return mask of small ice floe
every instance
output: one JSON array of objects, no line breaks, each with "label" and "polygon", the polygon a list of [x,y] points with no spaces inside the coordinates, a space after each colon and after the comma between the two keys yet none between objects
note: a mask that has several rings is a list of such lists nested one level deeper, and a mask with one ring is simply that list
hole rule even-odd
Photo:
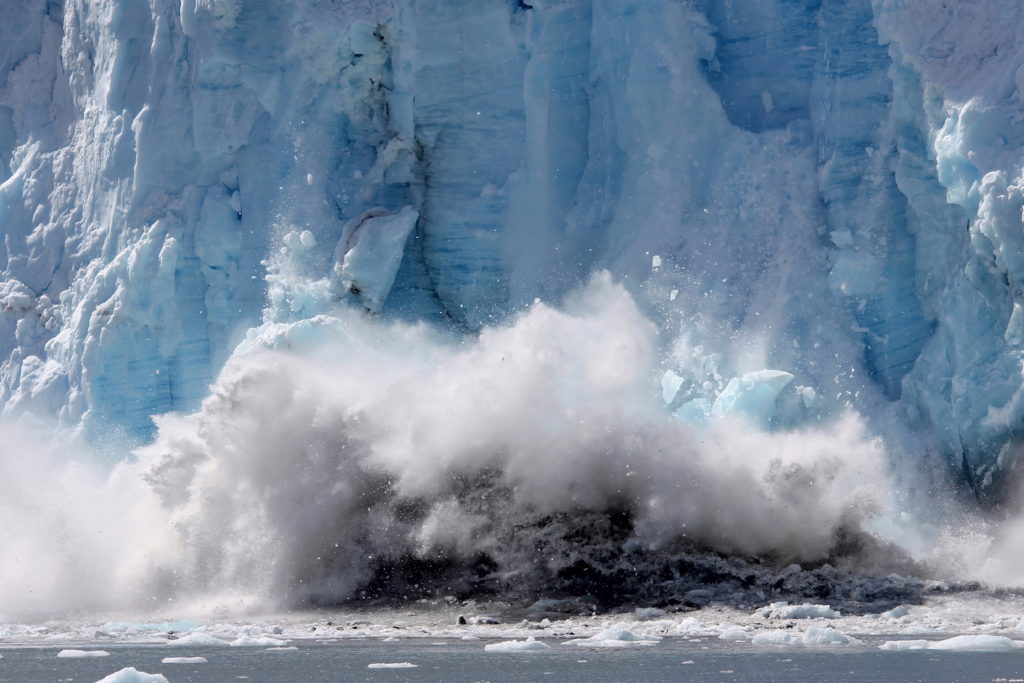
[{"label": "small ice floe", "polygon": [[105,657],[109,656],[109,652],[101,650],[87,650],[65,649],[60,651],[57,655],[58,658],[92,658]]},{"label": "small ice floe", "polygon": [[808,646],[819,645],[835,645],[856,644],[861,642],[853,637],[842,633],[832,628],[823,628],[809,627],[803,636],[803,644]]},{"label": "small ice floe", "polygon": [[484,647],[485,651],[492,652],[514,652],[527,651],[546,650],[551,648],[547,645],[531,636],[524,641],[513,640],[489,644]]},{"label": "small ice floe", "polygon": [[203,664],[209,662],[205,657],[197,656],[195,657],[166,657],[161,660],[161,663],[166,664]]},{"label": "small ice floe", "polygon": [[616,624],[588,638],[570,640],[565,644],[573,644],[581,647],[614,648],[651,646],[656,644],[660,641],[659,637],[638,635],[625,628],[622,624]]},{"label": "small ice floe", "polygon": [[230,644],[226,641],[212,636],[203,632],[192,632],[174,640],[167,641],[166,645],[173,647],[197,647],[220,646],[225,646]]},{"label": "small ice floe", "polygon": [[722,628],[718,638],[727,641],[744,641],[749,640],[752,636],[749,627],[727,626]]},{"label": "small ice floe", "polygon": [[688,617],[676,623],[672,628],[675,634],[692,636],[695,635],[701,635],[705,636],[712,635],[716,635],[716,630],[703,624],[701,621],[693,617]]},{"label": "small ice floe", "polygon": [[242,636],[228,644],[232,647],[278,647],[287,645],[288,641],[266,636]]},{"label": "small ice floe", "polygon": [[1017,641],[1006,637],[987,635],[962,635],[928,644],[930,650],[990,651],[1006,651],[1024,647],[1024,641]]},{"label": "small ice floe", "polygon": [[126,667],[95,682],[98,683],[169,683],[168,679],[161,674],[152,674],[140,671],[132,667]]},{"label": "small ice floe", "polygon": [[893,651],[912,650],[917,650],[928,649],[929,641],[925,640],[902,640],[900,641],[887,641],[883,644],[879,646],[880,649]]},{"label": "small ice floe", "polygon": [[790,605],[786,602],[777,602],[762,610],[762,616],[769,619],[811,619],[818,618],[833,619],[842,616],[839,612],[826,605],[806,603],[799,605]]},{"label": "small ice floe", "polygon": [[297,651],[299,648],[296,646],[277,646],[273,647],[268,647],[266,651]]},{"label": "small ice floe", "polygon": [[1000,636],[984,635],[962,635],[939,641],[916,640],[898,641],[888,641],[879,647],[884,650],[897,650],[920,649],[955,651],[997,652],[1024,648],[1024,641],[1019,641]]},{"label": "small ice floe", "polygon": [[394,669],[417,668],[417,664],[406,662],[395,662],[393,663],[372,663],[368,664],[367,668],[372,669]]},{"label": "small ice floe", "polygon": [[751,643],[757,645],[802,645],[802,634],[792,632],[785,630],[771,630],[754,634],[751,639]]},{"label": "small ice floe", "polygon": [[752,644],[758,645],[820,646],[837,645],[844,645],[860,642],[855,639],[832,628],[822,628],[810,627],[803,633],[786,630],[773,630],[761,632],[754,635],[751,640]]}]

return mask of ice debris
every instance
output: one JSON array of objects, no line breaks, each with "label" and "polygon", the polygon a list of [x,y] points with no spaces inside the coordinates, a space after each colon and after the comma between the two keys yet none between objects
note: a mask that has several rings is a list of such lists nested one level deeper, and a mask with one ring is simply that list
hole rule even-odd
[{"label": "ice debris", "polygon": [[196,656],[194,657],[166,657],[161,660],[161,663],[166,664],[201,664],[209,662],[205,657]]},{"label": "ice debris", "polygon": [[812,619],[816,618],[833,619],[841,617],[840,613],[827,605],[805,603],[800,605],[790,605],[786,602],[777,602],[764,609],[761,614],[768,619]]},{"label": "ice debris", "polygon": [[717,417],[728,416],[741,417],[762,426],[766,426],[774,411],[775,402],[781,391],[795,378],[792,374],[784,371],[764,369],[759,371],[747,373],[730,381],[720,395],[716,398],[712,407],[712,414]]},{"label": "ice debris", "polygon": [[898,641],[887,641],[883,644],[879,646],[880,649],[893,651],[912,650],[928,649],[930,641],[924,640],[902,640]]},{"label": "ice debris", "polygon": [[749,640],[752,636],[750,627],[725,626],[721,631],[718,637],[719,639],[727,641],[742,641]]},{"label": "ice debris", "polygon": [[279,647],[287,645],[288,641],[266,636],[241,636],[228,644],[232,647]]},{"label": "ice debris", "polygon": [[176,639],[167,641],[166,645],[173,647],[189,647],[198,646],[202,647],[209,646],[225,646],[229,645],[228,641],[223,640],[210,635],[204,632],[199,631],[190,633]]},{"label": "ice debris", "polygon": [[878,615],[881,619],[900,619],[907,616],[909,614],[910,610],[909,606],[904,605],[900,605]]},{"label": "ice debris", "polygon": [[1024,642],[1000,636],[988,635],[962,635],[938,641],[916,640],[898,641],[888,641],[879,647],[884,650],[927,649],[934,650],[991,652],[1008,651],[1024,648]]},{"label": "ice debris", "polygon": [[419,665],[408,662],[395,662],[393,663],[371,663],[367,665],[367,668],[372,669],[394,669],[417,668]]},{"label": "ice debris", "polygon": [[148,632],[156,632],[169,633],[176,632],[183,633],[199,628],[200,623],[190,620],[180,620],[164,622],[147,623],[116,621],[107,621],[98,628],[103,632],[128,634]]},{"label": "ice debris", "polygon": [[582,647],[603,648],[618,648],[656,645],[660,638],[656,637],[639,635],[629,630],[622,624],[616,624],[588,638],[574,639],[566,642]]},{"label": "ice debris", "polygon": [[374,313],[379,312],[393,285],[399,268],[408,238],[416,224],[419,214],[409,205],[395,213],[380,209],[371,209],[345,225],[336,252],[336,273],[346,291],[358,297],[366,308]]},{"label": "ice debris", "polygon": [[507,641],[485,645],[485,651],[492,652],[513,652],[543,650],[550,649],[550,646],[530,636],[524,641],[515,640]]},{"label": "ice debris", "polygon": [[152,674],[140,671],[132,667],[126,667],[95,682],[96,683],[169,683],[168,679],[160,673]]},{"label": "ice debris", "polygon": [[752,637],[751,642],[755,645],[792,645],[807,646],[840,645],[853,644],[859,642],[855,639],[832,628],[825,628],[809,627],[805,632],[801,633],[790,630],[771,630],[758,633]]}]

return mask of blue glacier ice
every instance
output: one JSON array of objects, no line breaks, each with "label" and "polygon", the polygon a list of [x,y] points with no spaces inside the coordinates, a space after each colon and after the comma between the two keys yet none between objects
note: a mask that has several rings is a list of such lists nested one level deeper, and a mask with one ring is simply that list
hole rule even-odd
[{"label": "blue glacier ice", "polygon": [[795,378],[790,373],[782,371],[763,370],[756,372],[748,373],[738,378],[731,379],[723,391],[719,395],[711,409],[717,416],[736,415],[757,421],[771,418],[780,393]]},{"label": "blue glacier ice", "polygon": [[[1017,0],[954,3],[936,0],[299,0],[21,0],[0,5],[0,410],[6,420],[57,425],[116,460],[139,446],[154,490],[172,507],[216,499],[217,481],[237,478],[259,492],[286,478],[268,454],[265,471],[246,471],[241,462],[264,448],[295,449],[294,425],[312,426],[309,444],[367,454],[359,467],[306,450],[309,477],[352,476],[326,494],[316,515],[350,516],[401,546],[374,506],[351,498],[386,471],[397,495],[426,499],[419,525],[402,532],[420,548],[501,545],[480,515],[435,481],[434,467],[456,476],[472,459],[494,477],[527,480],[546,463],[561,469],[523,489],[524,506],[545,509],[557,484],[584,508],[623,494],[615,479],[660,469],[699,479],[715,468],[659,461],[671,443],[725,439],[733,449],[772,452],[789,433],[828,453],[814,429],[834,429],[875,456],[882,438],[890,469],[953,479],[985,501],[1012,497],[1024,429],[1024,6]],[[724,531],[765,519],[804,527],[772,503],[796,492],[763,494],[771,513],[740,511],[722,523],[663,504],[674,495],[639,476],[627,489],[649,503],[646,539],[655,547],[671,525],[692,523],[693,535],[722,552],[763,552],[761,541]],[[294,537],[298,557],[331,551],[305,532],[319,523],[289,518],[275,533]],[[312,566],[280,566],[291,580],[351,589]],[[826,537],[763,531],[764,538],[802,538],[793,557],[821,556]],[[191,509],[180,513],[198,548],[217,542]],[[560,431],[567,423],[608,434],[607,445]],[[365,575],[364,558],[333,557],[350,575]],[[832,532],[846,514],[821,501]],[[288,354],[317,359],[323,372],[311,371]],[[659,418],[665,431],[630,439]],[[302,499],[303,481],[281,499]],[[601,454],[587,461],[579,443]]]},{"label": "blue glacier ice", "polygon": [[384,318],[427,322],[468,333],[503,322],[538,298],[556,303],[599,268],[621,279],[663,329],[665,364],[681,381],[675,407],[696,399],[715,404],[732,379],[768,368],[785,370],[823,399],[815,414],[888,412],[922,434],[981,490],[1014,467],[1023,412],[1020,283],[1024,275],[1021,221],[1022,61],[1015,37],[1022,9],[1008,0],[955,9],[933,0],[750,0],[745,2],[592,0],[294,3],[199,0],[114,3],[27,0],[2,9],[0,67],[0,397],[5,415],[51,416],[93,438],[143,443],[153,436],[153,415],[195,409],[245,332],[261,324],[309,319],[349,300]]}]

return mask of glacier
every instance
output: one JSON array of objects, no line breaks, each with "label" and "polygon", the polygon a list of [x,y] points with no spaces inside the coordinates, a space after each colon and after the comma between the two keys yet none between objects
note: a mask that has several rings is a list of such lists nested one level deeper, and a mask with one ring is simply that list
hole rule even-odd
[{"label": "glacier", "polygon": [[[561,519],[560,491],[588,510],[625,505],[622,488],[649,506],[635,515],[638,538],[651,549],[670,543],[669,529],[690,525],[694,541],[721,553],[770,554],[798,562],[826,556],[848,521],[951,485],[988,505],[1013,504],[1024,417],[1024,94],[1024,8],[1015,0],[951,3],[940,0],[303,0],[284,4],[267,0],[23,0],[0,8],[0,415],[11,424],[43,425],[80,440],[112,468],[135,448],[156,501],[140,502],[147,520],[165,506],[197,550],[185,575],[238,584],[253,556],[271,556],[268,585],[290,585],[305,599],[351,594],[373,576],[374,556],[400,555],[404,544],[524,569],[531,561],[475,502],[463,477],[489,477],[511,520]],[[675,508],[656,480],[667,474],[703,482],[723,500],[735,499],[714,469],[716,460],[756,493],[718,521],[707,519],[699,485],[689,507]],[[731,454],[714,456],[706,445],[778,454],[793,479]],[[211,519],[233,528],[248,549],[214,570],[222,533]],[[831,484],[804,496],[789,487],[825,471]],[[318,501],[308,516],[283,510],[310,495]],[[694,455],[689,465],[662,459],[674,447]],[[888,467],[901,482],[894,491],[878,472]],[[382,486],[407,502],[381,499]],[[776,505],[799,500],[792,515]]]}]

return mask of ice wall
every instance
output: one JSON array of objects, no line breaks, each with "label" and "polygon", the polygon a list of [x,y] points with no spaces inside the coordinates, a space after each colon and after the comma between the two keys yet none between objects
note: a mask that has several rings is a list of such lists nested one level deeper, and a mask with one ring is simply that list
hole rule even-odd
[{"label": "ice wall", "polygon": [[0,7],[0,396],[5,415],[53,415],[97,441],[145,442],[153,434],[152,415],[195,409],[238,342],[258,345],[260,326],[287,324],[347,309],[392,319],[424,321],[463,336],[505,321],[537,298],[555,303],[601,268],[623,282],[658,327],[666,409],[695,423],[716,417],[716,406],[745,404],[737,391],[751,378],[793,376],[782,388],[750,386],[753,395],[771,395],[755,422],[768,430],[828,419],[852,407],[880,431],[909,427],[982,492],[1014,467],[1024,412],[1022,186],[1022,11],[1016,2],[943,3],[938,0],[533,0],[367,1],[143,0],[134,3],[27,0]]}]

